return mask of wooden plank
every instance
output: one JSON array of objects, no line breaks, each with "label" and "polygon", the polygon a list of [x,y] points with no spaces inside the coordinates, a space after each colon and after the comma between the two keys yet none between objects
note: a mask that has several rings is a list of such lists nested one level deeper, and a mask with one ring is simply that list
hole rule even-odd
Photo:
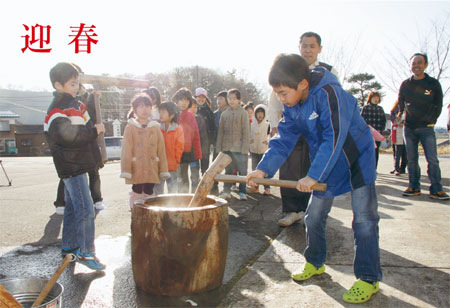
[{"label": "wooden plank", "polygon": [[149,80],[134,79],[115,77],[84,74],[80,74],[80,82],[83,84],[89,84],[101,86],[115,86],[119,87],[140,88],[148,88],[151,84]]}]

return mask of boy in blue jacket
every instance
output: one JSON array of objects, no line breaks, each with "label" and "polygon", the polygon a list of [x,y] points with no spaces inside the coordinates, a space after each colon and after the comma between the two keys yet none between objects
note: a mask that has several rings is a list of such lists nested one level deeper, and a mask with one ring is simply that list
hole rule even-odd
[{"label": "boy in blue jacket", "polygon": [[310,71],[305,60],[297,54],[281,54],[276,58],[269,75],[269,82],[280,100],[284,105],[283,117],[278,126],[279,135],[270,140],[269,147],[256,170],[247,175],[247,182],[254,185],[252,178],[272,177],[288,157],[300,135],[305,136],[310,148],[311,166],[306,176],[298,181],[297,190],[304,192],[311,192],[314,185],[319,182],[327,184],[327,190],[323,192],[314,191],[305,214],[306,235],[307,245],[304,253],[306,262],[303,272],[291,274],[295,281],[302,281],[324,272],[327,249],[325,233],[327,217],[333,203],[334,197],[352,191],[353,227],[355,246],[354,270],[357,280],[350,290],[343,295],[344,302],[361,303],[370,299],[372,295],[377,292],[382,275],[380,263],[378,228],[379,217],[375,187],[376,171],[373,139],[369,128],[360,114],[356,99],[342,88],[334,75],[321,67],[317,67]]}]

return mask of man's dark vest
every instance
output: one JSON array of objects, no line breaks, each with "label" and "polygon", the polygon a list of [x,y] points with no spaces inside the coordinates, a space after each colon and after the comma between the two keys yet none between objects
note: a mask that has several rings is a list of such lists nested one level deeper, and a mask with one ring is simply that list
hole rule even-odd
[{"label": "man's dark vest", "polygon": [[325,68],[329,71],[331,71],[332,67],[332,66],[328,64],[323,62],[319,62],[319,66],[321,66]]}]

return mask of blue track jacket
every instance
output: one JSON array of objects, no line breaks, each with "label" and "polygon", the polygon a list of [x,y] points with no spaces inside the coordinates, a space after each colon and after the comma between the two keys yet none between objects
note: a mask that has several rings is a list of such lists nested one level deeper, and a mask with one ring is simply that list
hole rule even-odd
[{"label": "blue track jacket", "polygon": [[308,176],[322,183],[327,183],[327,192],[313,191],[314,195],[320,198],[330,198],[374,182],[376,178],[374,143],[370,130],[360,113],[356,99],[343,89],[334,75],[321,67],[317,67],[311,70],[312,77],[307,100],[292,107],[284,106],[283,117],[278,126],[278,135],[271,139],[267,150],[257,168],[272,177],[288,157],[302,134],[306,137],[310,150],[311,167],[308,172]]}]

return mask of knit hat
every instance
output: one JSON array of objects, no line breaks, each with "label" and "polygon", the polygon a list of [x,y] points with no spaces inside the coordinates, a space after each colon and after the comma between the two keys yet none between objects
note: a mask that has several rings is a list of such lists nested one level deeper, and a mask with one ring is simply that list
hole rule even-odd
[{"label": "knit hat", "polygon": [[195,97],[197,97],[201,95],[205,95],[203,96],[207,97],[207,91],[203,88],[200,87],[196,89],[195,92]]}]

